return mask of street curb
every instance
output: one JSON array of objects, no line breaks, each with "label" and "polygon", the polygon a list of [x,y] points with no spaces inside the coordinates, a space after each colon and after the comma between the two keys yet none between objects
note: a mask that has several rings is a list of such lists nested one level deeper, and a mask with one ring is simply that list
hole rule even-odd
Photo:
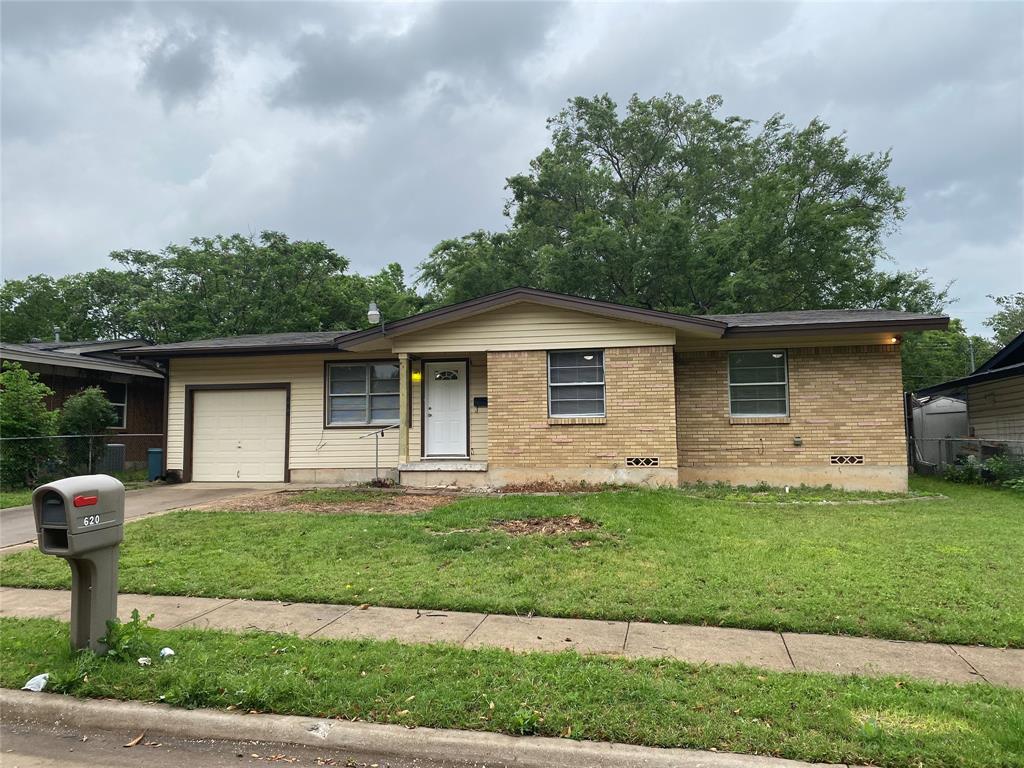
[{"label": "street curb", "polygon": [[528,768],[796,768],[811,765],[805,762],[766,757],[682,749],[664,749],[621,744],[542,737],[519,737],[480,732],[365,723],[331,719],[265,714],[243,714],[209,709],[187,710],[160,704],[106,700],[84,700],[65,695],[1,689],[0,706],[3,720],[57,721],[66,726],[130,732],[153,732],[181,738],[271,742],[363,752],[382,752],[397,758],[417,758],[486,763],[505,762]]}]

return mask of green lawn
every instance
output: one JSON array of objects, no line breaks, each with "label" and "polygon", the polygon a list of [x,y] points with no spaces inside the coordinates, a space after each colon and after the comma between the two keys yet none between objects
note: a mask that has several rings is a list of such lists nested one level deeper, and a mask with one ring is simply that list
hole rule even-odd
[{"label": "green lawn", "polygon": [[164,631],[152,638],[155,646],[170,645],[177,655],[147,667],[69,652],[66,625],[55,621],[0,619],[0,685],[19,688],[29,677],[44,671],[51,673],[50,689],[79,696],[166,702],[174,706],[226,708],[428,726],[555,736],[774,755],[814,761],[862,763],[891,767],[946,766],[1021,766],[1024,753],[1024,692],[981,685],[948,686],[895,678],[875,679],[761,671],[729,666],[699,667],[683,663],[582,657],[572,653],[519,655],[497,650],[469,650],[448,646],[403,646],[394,643],[302,640],[292,636],[254,633],[242,636],[199,630]]},{"label": "green lawn", "polygon": [[0,508],[5,508],[21,506],[31,503],[32,489],[24,489],[22,490],[0,491]]},{"label": "green lawn", "polygon": [[[121,591],[418,607],[455,610],[658,621],[1024,647],[1024,498],[1010,492],[920,479],[913,483],[918,494],[945,493],[949,498],[878,504],[750,504],[739,500],[693,497],[677,490],[608,492],[587,495],[470,498],[415,516],[348,515],[266,512],[177,512],[128,526],[120,569]],[[0,559],[0,582],[9,586],[68,587],[70,574],[65,562],[30,551]],[[496,519],[577,514],[601,527],[566,535],[514,537],[490,527]]]}]

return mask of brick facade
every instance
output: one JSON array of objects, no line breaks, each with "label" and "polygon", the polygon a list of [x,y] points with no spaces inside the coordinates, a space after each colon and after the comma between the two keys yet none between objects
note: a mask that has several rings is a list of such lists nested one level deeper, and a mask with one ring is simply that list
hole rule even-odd
[{"label": "brick facade", "polygon": [[[900,355],[898,345],[800,348],[788,350],[789,418],[746,419],[729,418],[728,352],[679,352],[676,358],[676,386],[680,475],[683,480],[703,479],[730,482],[760,482],[821,484],[830,482],[847,487],[880,487],[879,478],[894,489],[906,488],[906,456]],[[829,461],[832,455],[863,456],[863,465],[837,466]]]},{"label": "brick facade", "polygon": [[605,417],[601,419],[548,419],[547,353],[543,351],[490,352],[487,356],[488,376],[488,461],[492,466],[531,468],[623,468],[627,457],[657,457],[661,468],[675,468],[677,460],[675,383],[673,377],[673,348],[669,346],[611,348],[604,350],[605,372]]}]

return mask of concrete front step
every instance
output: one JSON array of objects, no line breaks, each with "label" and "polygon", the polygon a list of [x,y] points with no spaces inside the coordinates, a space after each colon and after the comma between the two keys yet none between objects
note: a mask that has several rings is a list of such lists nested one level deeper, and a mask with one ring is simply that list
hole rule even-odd
[{"label": "concrete front step", "polygon": [[[160,628],[190,627],[238,631],[253,630],[296,634],[303,637],[394,640],[405,643],[449,643],[473,648],[496,647],[519,652],[555,652],[565,650],[634,658],[670,658],[697,664],[739,664],[779,671],[822,672],[837,674],[896,675],[950,683],[978,682],[1024,689],[1024,649],[1006,649],[713,627],[499,615],[452,611],[294,603],[188,597],[121,594],[118,601],[119,615],[126,620],[135,608],[144,616],[154,614],[153,625]],[[0,616],[70,619],[70,593],[66,591],[6,588],[0,588]]]}]

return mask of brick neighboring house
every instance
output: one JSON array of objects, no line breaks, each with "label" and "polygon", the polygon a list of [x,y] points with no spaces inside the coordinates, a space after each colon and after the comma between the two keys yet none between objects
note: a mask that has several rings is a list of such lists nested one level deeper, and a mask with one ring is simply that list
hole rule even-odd
[{"label": "brick neighboring house", "polygon": [[[128,362],[114,354],[119,350],[140,345],[140,338],[105,341],[77,342],[32,342],[24,344],[0,343],[0,359],[19,363],[24,368],[39,375],[39,379],[55,392],[46,400],[50,409],[60,408],[68,398],[88,387],[100,387],[114,406],[120,420],[112,432],[128,435],[149,434],[162,435],[164,431],[164,401],[165,375],[156,365]],[[143,467],[147,459],[147,448],[162,446],[162,438],[126,437],[112,442],[125,443],[126,463]]]},{"label": "brick neighboring house", "polygon": [[407,485],[493,486],[543,480],[635,483],[665,485],[702,480],[746,484],[831,484],[854,489],[905,490],[907,478],[899,336],[904,331],[947,328],[947,317],[876,310],[821,311],[691,316],[642,309],[530,289],[513,289],[362,330],[264,335],[195,341],[123,350],[119,354],[162,362],[168,370],[167,469],[189,480],[344,482],[373,478],[376,454],[381,473]]}]

